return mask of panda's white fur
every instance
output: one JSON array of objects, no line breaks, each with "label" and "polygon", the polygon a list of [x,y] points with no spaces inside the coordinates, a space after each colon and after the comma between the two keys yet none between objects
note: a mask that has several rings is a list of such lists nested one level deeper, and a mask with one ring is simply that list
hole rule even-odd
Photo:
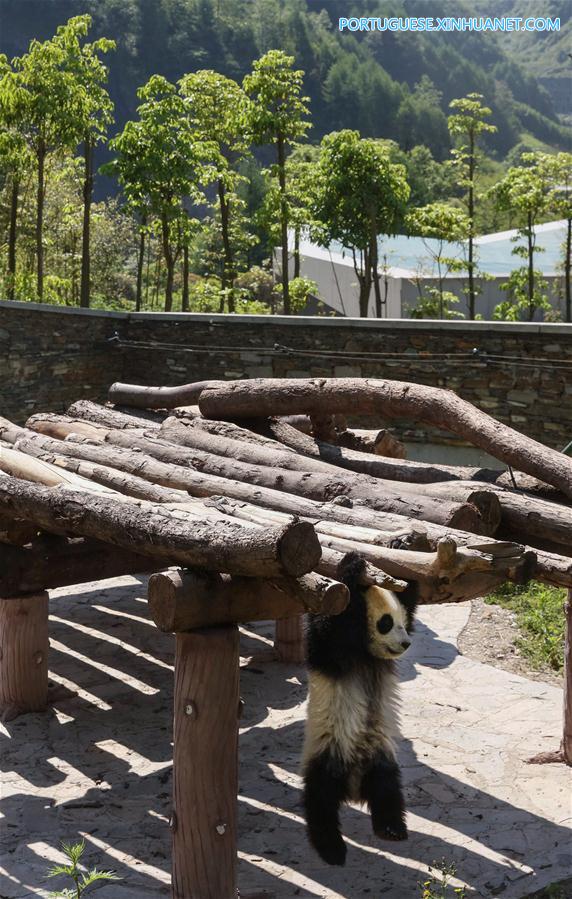
[{"label": "panda's white fur", "polygon": [[345,801],[366,802],[370,808],[374,830],[383,839],[405,839],[407,834],[399,771],[396,761],[396,740],[398,736],[397,681],[393,661],[410,646],[409,635],[415,602],[376,586],[362,587],[363,561],[354,553],[348,559],[345,581],[350,589],[350,603],[341,615],[332,618],[310,617],[308,635],[309,694],[303,759],[304,801],[310,840],[321,856],[331,864],[344,864],[346,847],[339,829],[338,807]]}]

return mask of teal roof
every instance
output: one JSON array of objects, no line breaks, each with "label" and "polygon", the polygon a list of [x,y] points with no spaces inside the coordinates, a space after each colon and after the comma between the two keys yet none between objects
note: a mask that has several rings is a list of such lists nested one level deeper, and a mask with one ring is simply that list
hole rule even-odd
[{"label": "teal roof", "polygon": [[[379,239],[379,258],[381,267],[385,256],[389,267],[418,272],[430,276],[435,274],[433,261],[429,249],[436,251],[439,245],[439,241],[401,235]],[[478,247],[478,263],[480,270],[494,276],[507,275],[524,262],[511,253],[515,246],[525,245],[525,241],[514,230],[480,237],[476,240]],[[537,251],[535,259],[535,268],[547,275],[555,275],[561,272],[566,227],[565,222],[551,222],[535,228]],[[442,256],[462,259],[464,248],[458,244],[444,242]],[[343,248],[341,244],[332,243],[329,249],[332,256],[340,255],[351,262],[351,252]]]}]

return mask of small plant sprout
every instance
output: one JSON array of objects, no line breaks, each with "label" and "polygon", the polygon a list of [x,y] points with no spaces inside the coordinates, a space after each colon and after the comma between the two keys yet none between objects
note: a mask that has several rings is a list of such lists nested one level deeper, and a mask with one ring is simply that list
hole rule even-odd
[{"label": "small plant sprout", "polygon": [[452,886],[451,880],[456,878],[456,868],[454,864],[448,863],[444,859],[439,863],[434,862],[428,869],[428,878],[424,882],[419,884],[421,888],[421,899],[466,899],[466,891],[464,886],[456,887]]},{"label": "small plant sprout", "polygon": [[85,848],[85,842],[82,838],[80,843],[72,844],[62,842],[61,849],[69,860],[69,864],[56,864],[49,869],[46,877],[68,876],[73,882],[74,886],[65,888],[60,891],[50,893],[50,899],[81,899],[89,887],[99,881],[116,881],[122,879],[112,871],[100,871],[95,868],[83,871],[80,867],[80,860]]}]

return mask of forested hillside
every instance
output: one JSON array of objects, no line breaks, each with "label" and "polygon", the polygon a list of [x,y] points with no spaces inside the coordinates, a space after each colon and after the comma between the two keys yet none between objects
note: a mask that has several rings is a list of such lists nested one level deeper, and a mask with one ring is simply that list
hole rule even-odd
[{"label": "forested hillside", "polygon": [[[89,11],[94,21],[93,34],[115,38],[118,47],[110,61],[110,92],[115,104],[118,130],[135,111],[137,88],[156,72],[174,81],[187,72],[209,67],[240,80],[257,57],[276,46],[295,56],[296,64],[306,72],[305,89],[311,100],[313,127],[308,139],[316,143],[325,133],[342,128],[356,128],[365,136],[388,137],[398,141],[405,151],[423,142],[441,160],[449,151],[446,117],[448,102],[460,92],[478,91],[486,97],[498,130],[487,138],[488,152],[502,159],[525,133],[550,146],[564,149],[568,138],[555,112],[550,95],[537,81],[543,65],[548,73],[562,75],[562,36],[508,36],[503,34],[437,33],[340,34],[337,27],[338,15],[427,15],[425,0],[180,0],[0,0],[0,50],[10,57],[23,52],[32,38],[46,39],[70,16]],[[431,15],[465,15],[487,10],[492,1],[433,0]],[[570,3],[545,0],[544,7],[555,10],[569,29]],[[494,0],[496,16],[517,7],[520,0]]]}]

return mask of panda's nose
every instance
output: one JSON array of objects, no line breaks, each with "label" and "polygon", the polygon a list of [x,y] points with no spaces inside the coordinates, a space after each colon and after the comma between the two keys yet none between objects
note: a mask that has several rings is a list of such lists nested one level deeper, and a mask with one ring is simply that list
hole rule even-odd
[{"label": "panda's nose", "polygon": [[411,644],[411,641],[409,640],[403,640],[401,643],[401,645],[404,650],[408,649]]}]

